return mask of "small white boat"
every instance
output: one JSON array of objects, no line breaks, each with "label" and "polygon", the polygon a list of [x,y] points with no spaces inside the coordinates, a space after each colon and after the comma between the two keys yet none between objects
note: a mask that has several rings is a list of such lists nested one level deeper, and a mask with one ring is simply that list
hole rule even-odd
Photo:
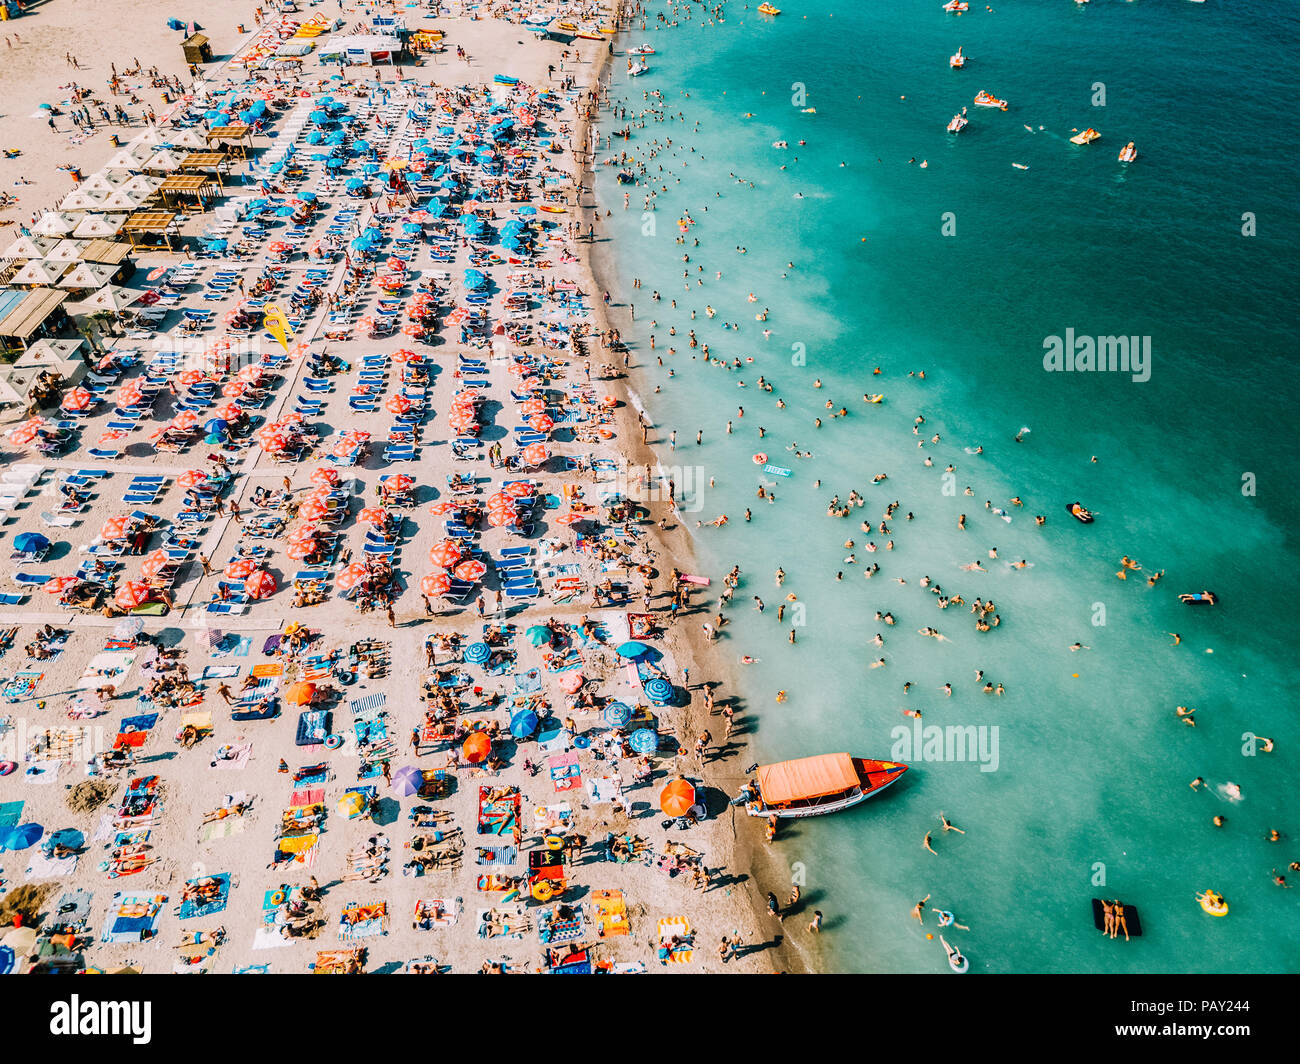
[{"label": "small white boat", "polygon": [[954,116],[947,126],[947,131],[951,133],[958,133],[968,125],[968,119],[959,114]]},{"label": "small white boat", "polygon": [[650,68],[644,63],[637,63],[633,65],[629,65],[627,72],[629,76],[638,76],[647,72]]},{"label": "small white boat", "polygon": [[1131,162],[1136,160],[1138,153],[1134,142],[1130,141],[1119,153],[1118,160],[1124,162]]},{"label": "small white boat", "polygon": [[967,60],[964,54],[961,45],[956,52],[950,58],[950,67],[956,69],[963,68]]},{"label": "small white boat", "polygon": [[626,54],[636,56],[645,56],[655,54],[655,49],[648,45],[640,45],[628,49]]}]

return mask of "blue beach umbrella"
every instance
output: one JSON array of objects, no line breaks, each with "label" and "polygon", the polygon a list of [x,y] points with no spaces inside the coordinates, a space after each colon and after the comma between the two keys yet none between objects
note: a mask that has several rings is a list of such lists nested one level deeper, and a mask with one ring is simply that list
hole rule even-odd
[{"label": "blue beach umbrella", "polygon": [[74,828],[66,828],[53,832],[42,841],[42,849],[47,852],[52,852],[57,845],[74,850],[80,850],[85,844],[85,838],[82,832]]},{"label": "blue beach umbrella", "polygon": [[525,634],[531,645],[535,647],[548,643],[552,640],[553,635],[549,627],[542,625],[535,625],[528,628]]},{"label": "blue beach umbrella", "polygon": [[647,697],[656,704],[661,704],[670,700],[673,695],[673,687],[669,682],[661,677],[654,677],[645,683],[643,690]]},{"label": "blue beach umbrella", "polygon": [[218,418],[214,418],[205,423],[204,429],[208,434],[219,436],[228,429],[229,425],[227,421]]},{"label": "blue beach umbrella", "polygon": [[28,848],[37,842],[42,836],[44,832],[43,826],[34,822],[16,825],[0,837],[0,850],[20,850]]},{"label": "blue beach umbrella", "polygon": [[422,233],[423,227],[420,223],[408,222],[402,225],[403,232],[408,235],[416,235]]},{"label": "blue beach umbrella", "polygon": [[12,971],[16,963],[16,958],[13,948],[8,946],[0,946],[0,975],[7,975]]},{"label": "blue beach umbrella", "polygon": [[327,124],[330,120],[329,114],[324,108],[312,111],[310,115],[310,120],[313,124],[320,125]]},{"label": "blue beach umbrella", "polygon": [[627,724],[632,715],[631,708],[622,702],[613,701],[606,706],[603,714],[605,721],[614,727],[621,727]]},{"label": "blue beach umbrella", "polygon": [[16,551],[24,553],[38,552],[47,549],[50,545],[50,541],[43,535],[32,532],[20,533],[14,538],[13,545]]},{"label": "blue beach umbrella", "polygon": [[525,709],[515,714],[510,721],[509,728],[511,735],[517,738],[527,738],[535,732],[539,723],[539,716],[532,709]]},{"label": "blue beach umbrella", "polygon": [[624,643],[617,647],[616,652],[619,656],[630,659],[635,659],[647,653],[651,648],[639,641],[632,640]]},{"label": "blue beach umbrella", "polygon": [[650,728],[641,728],[631,733],[628,739],[628,744],[633,751],[639,754],[651,754],[657,750],[659,741],[657,733]]},{"label": "blue beach umbrella", "polygon": [[528,217],[536,215],[537,209],[531,205],[526,205],[517,209],[516,213],[521,216]]},{"label": "blue beach umbrella", "polygon": [[474,664],[482,664],[486,662],[490,659],[491,651],[490,647],[484,642],[476,642],[466,647],[463,656],[465,661]]}]

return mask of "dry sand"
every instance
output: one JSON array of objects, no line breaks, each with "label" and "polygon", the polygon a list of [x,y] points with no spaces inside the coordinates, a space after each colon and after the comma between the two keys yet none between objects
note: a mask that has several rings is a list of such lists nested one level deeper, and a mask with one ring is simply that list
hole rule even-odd
[{"label": "dry sand", "polygon": [[[346,821],[334,803],[355,778],[355,753],[349,746],[334,754],[294,747],[294,712],[270,722],[233,723],[210,681],[202,708],[213,712],[214,735],[187,752],[174,742],[179,711],[165,712],[142,751],[140,773],[158,773],[164,779],[164,809],[150,840],[157,861],[140,874],[112,881],[98,868],[103,840],[93,841],[74,875],[56,884],[93,890],[92,927],[98,937],[113,890],[154,890],[169,895],[157,940],[135,945],[93,945],[86,961],[107,970],[130,962],[149,971],[168,971],[177,962],[181,932],[224,926],[227,942],[208,962],[219,972],[264,963],[277,972],[303,972],[319,950],[340,947],[336,929],[344,903],[387,901],[391,924],[387,936],[365,939],[367,971],[393,971],[414,958],[433,957],[456,972],[475,970],[486,959],[508,961],[516,971],[537,966],[542,951],[534,929],[518,939],[479,939],[474,915],[500,897],[475,890],[475,803],[480,771],[462,769],[454,795],[437,803],[465,833],[466,853],[460,869],[412,879],[401,875],[411,798],[398,803],[378,779],[383,803],[379,821]],[[522,745],[504,772],[483,780],[520,786],[525,796],[523,823],[529,829],[534,805],[569,799],[576,815],[573,829],[595,841],[608,830],[632,831],[659,849],[665,841],[683,842],[704,853],[706,867],[725,870],[721,884],[703,894],[690,888],[689,879],[637,864],[583,863],[571,871],[569,900],[582,902],[590,890],[623,889],[632,918],[630,937],[598,941],[597,958],[656,964],[653,942],[658,918],[684,915],[697,930],[695,960],[680,971],[763,971],[800,966],[796,952],[759,948],[723,967],[714,951],[722,934],[773,946],[778,930],[803,941],[804,912],[780,929],[762,910],[763,891],[788,891],[788,872],[748,847],[762,826],[725,805],[749,761],[742,725],[727,757],[704,766],[691,756],[661,759],[653,786],[628,789],[631,819],[589,802],[583,790],[556,794],[545,772],[528,779],[521,768],[524,757],[541,760],[534,745]],[[14,25],[23,36],[23,65],[0,72],[9,112],[2,120],[6,145],[18,137],[35,182],[22,208],[45,206],[69,186],[41,171],[66,158],[91,173],[110,153],[106,135],[74,148],[27,116],[71,74],[61,55],[81,40],[101,83],[114,56],[181,73],[178,35],[161,27],[168,15],[198,17],[219,56],[241,45],[233,30],[242,10],[166,11],[126,0],[79,7],[55,0]],[[393,768],[411,762],[405,739],[424,709],[414,692],[424,674],[422,642],[435,630],[476,638],[481,624],[470,608],[425,621],[413,586],[426,569],[425,554],[441,534],[422,504],[410,512],[400,568],[412,587],[397,603],[398,629],[388,630],[381,614],[360,614],[338,597],[299,614],[303,623],[325,632],[325,650],[368,637],[390,641],[392,668],[385,679],[359,680],[346,697],[383,692],[399,748]],[[0,663],[6,677],[28,667],[45,672],[34,697],[2,707],[22,729],[68,726],[63,707],[89,659],[99,652],[114,621],[59,613],[39,593],[21,607],[0,610],[0,626],[22,625],[17,642]],[[450,52],[406,71],[422,84],[487,83],[499,70],[541,85],[563,47],[498,21],[442,17],[431,21],[446,32]],[[281,756],[293,767],[327,759],[333,770],[324,792],[329,815],[315,866],[282,872],[268,868],[278,819],[291,791],[290,778],[276,771]],[[702,721],[700,683],[726,676],[718,649],[695,637],[700,618],[691,613],[663,642],[665,670],[677,680],[688,663],[695,692],[692,707],[661,711],[660,730],[686,747],[704,725],[720,740],[722,720]],[[264,894],[284,884],[303,885],[310,873],[325,887],[320,937],[266,950],[252,949]],[[94,834],[103,811],[75,813],[65,803],[69,788],[83,778],[82,763],[71,762],[45,786],[22,782],[20,773],[0,780],[0,801],[25,800],[23,819]],[[133,471],[182,472],[200,457],[160,455],[135,447],[100,489],[81,525],[65,534],[73,545],[89,541],[105,518],[121,510],[120,489]],[[192,676],[209,662],[192,635],[206,626],[202,607],[213,584],[191,571],[177,592],[178,610],[146,630],[185,648]],[[710,788],[710,819],[688,831],[664,832],[657,806],[658,790],[677,767]],[[284,591],[223,627],[251,638],[249,655],[221,660],[245,673],[264,658],[261,642],[293,618]],[[181,884],[195,874],[231,873],[235,884],[227,910],[210,918],[177,922]],[[379,830],[393,846],[389,874],[376,882],[343,882],[344,855]],[[200,843],[201,819],[236,791],[256,797],[237,835]],[[34,621],[76,628],[59,659],[30,663],[22,653]],[[138,666],[120,686],[108,716],[89,722],[92,742],[108,747],[120,719],[135,712]],[[410,929],[416,898],[463,899],[457,924],[422,933]],[[274,487],[286,471],[301,490],[313,461],[292,467],[269,465],[254,448],[238,497],[259,483]],[[691,572],[689,534],[678,524],[657,544],[660,593],[670,564]],[[451,464],[445,449],[427,445],[412,472],[420,485],[440,485]],[[519,630],[548,617],[575,622],[585,607],[556,607],[545,600],[508,618]],[[641,443],[632,413],[626,410],[615,443],[637,468],[654,459]],[[599,74],[603,42],[576,41],[581,63],[565,65],[586,86]],[[204,551],[219,564],[233,553],[239,530],[220,520],[209,532]],[[217,746],[252,742],[252,758],[235,772],[209,767]],[[11,887],[21,884],[32,850],[0,855],[0,874]],[[363,353],[402,346],[397,341],[330,343],[329,351],[353,362]],[[23,506],[6,531],[42,530],[35,515],[51,501],[37,497]],[[554,272],[578,280],[600,315],[598,292],[583,260]],[[339,388],[320,420],[334,427],[354,422]],[[444,411],[457,384],[444,372],[430,389],[430,408]],[[385,464],[375,456],[357,473],[368,496]],[[597,689],[614,697],[634,698],[616,670]],[[517,638],[520,670],[540,665],[539,653]],[[606,770],[587,750],[579,757],[585,779]],[[291,379],[279,384],[270,417],[296,390]],[[503,395],[504,367],[493,366],[492,395]],[[508,678],[479,681],[486,692],[508,691]],[[600,732],[599,714],[579,718],[580,731]],[[70,573],[76,558],[64,556],[44,568]],[[180,495],[174,487],[157,511],[174,512]],[[442,767],[441,751],[418,759],[421,768]],[[335,731],[347,731],[348,709],[337,705]],[[618,613],[590,610],[617,631]],[[544,474],[543,489],[558,491],[561,476]],[[454,60],[457,43],[471,54],[469,65]],[[563,699],[548,683],[552,704],[562,716]],[[506,540],[489,532],[484,545],[493,550]],[[305,326],[300,339],[319,332],[320,318]],[[351,545],[359,555],[360,530],[350,524]],[[554,527],[545,536],[566,541],[571,534]],[[375,430],[387,423],[383,415],[370,415]],[[83,431],[93,441],[101,419]],[[593,339],[592,363],[604,360]],[[587,479],[588,498],[600,491]],[[291,564],[276,556],[281,574]]]}]

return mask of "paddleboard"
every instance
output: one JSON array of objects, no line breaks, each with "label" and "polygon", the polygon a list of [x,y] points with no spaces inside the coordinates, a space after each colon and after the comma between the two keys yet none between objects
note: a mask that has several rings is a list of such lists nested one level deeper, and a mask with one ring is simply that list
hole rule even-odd
[{"label": "paddleboard", "polygon": [[787,477],[792,476],[792,470],[770,464],[764,466],[763,472],[772,475]]}]

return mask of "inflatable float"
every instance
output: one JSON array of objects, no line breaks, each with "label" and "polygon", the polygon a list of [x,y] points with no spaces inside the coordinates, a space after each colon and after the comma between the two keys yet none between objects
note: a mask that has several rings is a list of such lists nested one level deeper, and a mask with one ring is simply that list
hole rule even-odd
[{"label": "inflatable float", "polygon": [[518,78],[503,74],[495,74],[493,80],[496,83],[506,85],[516,85],[520,82]]},{"label": "inflatable float", "polygon": [[1076,501],[1066,505],[1066,510],[1079,521],[1084,524],[1091,523],[1095,520],[1093,513],[1086,508],[1081,503]]},{"label": "inflatable float", "polygon": [[1131,162],[1136,160],[1138,153],[1134,142],[1130,141],[1118,154],[1118,160],[1124,162]]},{"label": "inflatable float", "polygon": [[1094,129],[1089,128],[1069,138],[1072,143],[1079,145],[1084,145],[1092,142],[1100,138],[1100,133]]},{"label": "inflatable float", "polygon": [[[1137,937],[1142,935],[1141,921],[1137,908],[1123,902],[1123,913],[1129,936]],[[1104,904],[1102,899],[1092,898],[1092,910],[1095,928],[1100,931],[1105,931]]]},{"label": "inflatable float", "polygon": [[947,943],[941,935],[940,940],[946,952],[949,966],[954,973],[963,974],[969,970],[969,961],[958,948]]},{"label": "inflatable float", "polygon": [[1229,909],[1225,899],[1222,895],[1215,891],[1206,889],[1203,893],[1196,895],[1198,901],[1202,909],[1208,914],[1215,917],[1223,917],[1228,915]]}]

